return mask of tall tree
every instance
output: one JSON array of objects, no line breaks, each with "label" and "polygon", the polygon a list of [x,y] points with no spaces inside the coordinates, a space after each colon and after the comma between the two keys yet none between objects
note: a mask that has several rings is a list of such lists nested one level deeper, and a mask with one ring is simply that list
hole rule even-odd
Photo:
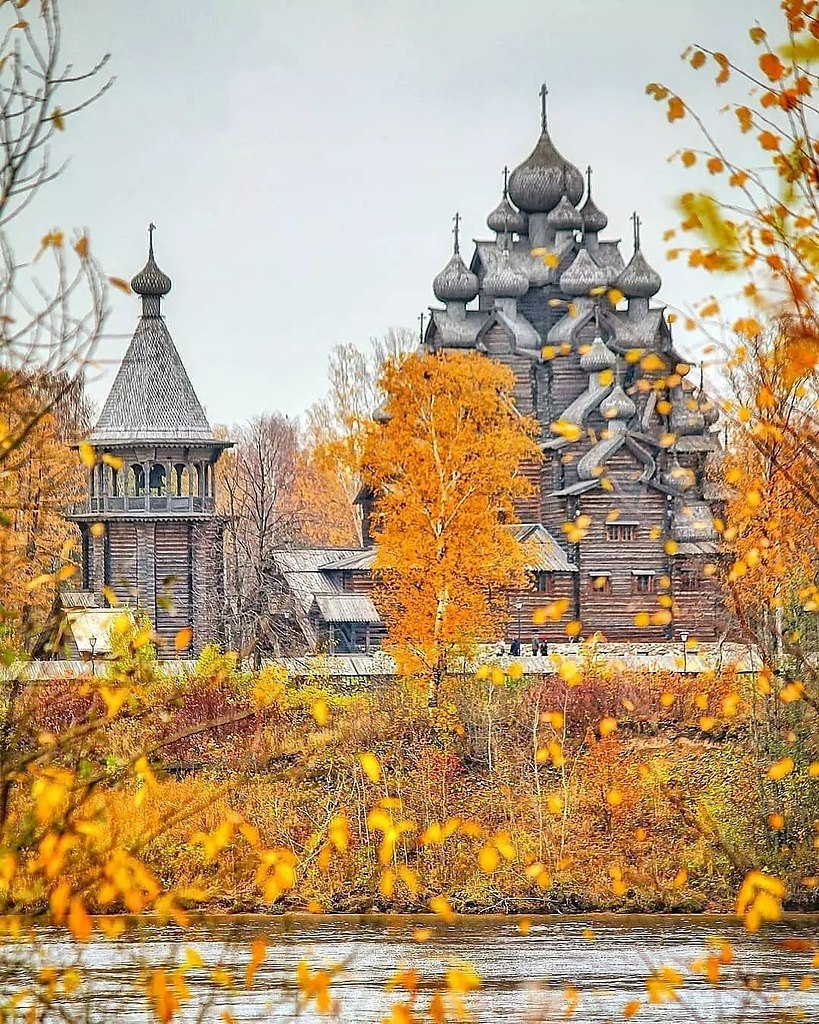
[{"label": "tall tree", "polygon": [[[356,509],[355,501],[361,485],[359,469],[367,427],[371,422],[373,414],[384,398],[380,385],[381,376],[388,361],[397,359],[418,347],[417,335],[405,328],[390,328],[382,338],[371,338],[368,352],[350,343],[336,345],[330,353],[328,368],[329,389],[326,397],[312,406],[307,413],[306,444],[312,449],[314,466],[339,481],[351,508]],[[358,543],[361,542],[361,518],[356,510],[353,520]]]},{"label": "tall tree", "polygon": [[275,646],[276,639],[270,632],[274,629],[275,596],[270,577],[270,554],[276,548],[292,543],[297,528],[289,497],[296,477],[297,437],[294,424],[281,414],[269,413],[253,418],[246,427],[231,431],[235,446],[227,451],[217,466],[221,475],[220,495],[221,509],[230,521],[226,539],[227,581],[226,588],[230,646],[245,656],[264,646]]},{"label": "tall tree", "polygon": [[375,569],[388,628],[388,646],[404,671],[426,679],[429,703],[434,705],[451,650],[465,652],[497,635],[506,615],[502,589],[524,583],[523,553],[503,524],[514,519],[513,503],[529,486],[516,470],[522,460],[540,458],[534,439],[538,425],[516,413],[513,398],[513,373],[479,354],[463,355],[413,355],[388,362],[380,383],[386,396],[386,423],[372,425],[365,435],[362,465],[365,481],[378,498],[373,533],[378,546]]},{"label": "tall tree", "polygon": [[[727,464],[732,488],[725,539],[735,558],[726,571],[739,619],[755,639],[771,640],[779,651],[790,646],[808,678],[818,683],[803,631],[783,628],[795,613],[814,616],[819,607],[815,561],[815,526],[819,513],[819,251],[815,240],[819,222],[819,137],[816,102],[819,85],[819,3],[815,0],[781,0],[770,31],[756,22],[747,32],[758,53],[750,62],[700,45],[689,47],[682,56],[698,74],[711,67],[720,90],[720,108],[734,114],[730,121],[743,142],[739,148],[725,129],[717,129],[665,83],[650,83],[646,91],[665,105],[668,121],[692,120],[702,144],[681,149],[674,155],[691,174],[706,172],[709,179],[680,196],[681,223],[666,236],[674,239],[669,258],[685,254],[689,265],[723,278],[736,300],[746,305],[740,316],[727,317],[714,295],[701,302],[685,326],[699,327],[712,336],[711,352],[719,352],[722,337],[729,336],[724,369],[733,391],[723,404],[734,450]],[[794,602],[790,617],[784,614],[787,603]]]}]

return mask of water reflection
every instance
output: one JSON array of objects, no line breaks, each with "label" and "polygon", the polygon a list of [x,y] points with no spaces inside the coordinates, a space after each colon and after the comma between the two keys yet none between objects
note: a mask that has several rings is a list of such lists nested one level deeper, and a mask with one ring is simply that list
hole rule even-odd
[{"label": "water reflection", "polygon": [[[140,926],[139,936],[89,942],[80,956],[85,981],[74,997],[80,1017],[93,1021],[110,1020],[113,1009],[122,1022],[151,1020],[143,990],[146,969],[178,966],[191,946],[200,953],[206,967],[190,969],[185,976],[191,995],[178,1020],[218,1020],[226,1010],[238,1021],[314,1021],[323,1019],[312,1006],[300,1010],[294,972],[301,959],[315,969],[343,965],[331,988],[342,1020],[364,1024],[383,1021],[391,1004],[407,997],[405,992],[384,990],[399,969],[414,969],[421,977],[417,1002],[419,1017],[451,968],[469,962],[483,979],[480,990],[468,993],[465,1000],[476,1021],[530,1022],[564,1019],[567,988],[579,990],[574,1022],[599,1022],[622,1019],[623,1007],[633,999],[643,1002],[636,1019],[641,1022],[738,1021],[745,1023],[780,1020],[785,1009],[804,1011],[806,1020],[819,1020],[819,987],[798,989],[805,977],[814,978],[813,951],[784,949],[783,939],[817,935],[819,920],[796,917],[756,938],[723,919],[703,917],[628,917],[534,918],[527,935],[521,934],[514,919],[503,917],[463,918],[448,926],[430,918],[362,917],[250,917],[205,919],[187,928]],[[4,945],[0,954],[0,992],[3,1002],[26,985],[45,961],[62,967],[76,962],[77,947],[52,930],[39,930],[36,947]],[[659,965],[670,965],[686,973],[680,1002],[661,1006],[646,1004],[645,977]],[[709,953],[708,940],[717,935],[733,944],[736,962],[724,967],[719,987],[713,988],[701,975],[691,976],[689,965]],[[261,934],[269,940],[267,955],[249,992],[242,987],[252,941]],[[212,979],[217,965],[231,973],[236,987],[227,989]],[[421,926],[433,929],[428,942],[413,942],[413,930]],[[749,992],[749,981],[762,991]]]}]

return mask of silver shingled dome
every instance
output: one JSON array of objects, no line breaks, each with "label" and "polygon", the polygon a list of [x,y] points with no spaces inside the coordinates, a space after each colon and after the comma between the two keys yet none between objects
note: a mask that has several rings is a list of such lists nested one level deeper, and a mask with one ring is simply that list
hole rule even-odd
[{"label": "silver shingled dome", "polygon": [[595,288],[608,286],[608,273],[596,264],[586,249],[580,248],[572,264],[562,273],[559,284],[561,291],[572,296],[582,296],[587,295]]},{"label": "silver shingled dome", "polygon": [[629,420],[636,412],[636,405],[623,389],[621,385],[617,384],[609,395],[599,406],[601,413],[606,420]]},{"label": "silver shingled dome", "polygon": [[509,233],[516,233],[520,235],[525,235],[528,229],[528,219],[525,214],[514,208],[504,195],[496,208],[487,216],[487,224],[490,229],[498,234]]},{"label": "silver shingled dome", "polygon": [[558,152],[551,140],[548,131],[544,128],[533,151],[512,173],[509,180],[509,195],[516,206],[527,213],[548,212],[556,206],[563,195],[568,195],[569,200],[576,205],[584,193],[584,181],[581,172]]},{"label": "silver shingled dome", "polygon": [[502,254],[492,270],[487,274],[483,281],[483,290],[489,296],[497,298],[519,298],[529,290],[529,278],[512,264],[510,254],[507,249]]},{"label": "silver shingled dome", "polygon": [[455,252],[446,265],[433,281],[433,291],[437,299],[442,302],[453,301],[470,301],[478,295],[479,285],[477,277],[465,265],[459,254]]},{"label": "silver shingled dome", "polygon": [[564,195],[557,204],[549,213],[546,218],[549,225],[557,230],[580,230],[583,226],[583,220],[575,205]]},{"label": "silver shingled dome", "polygon": [[605,213],[600,210],[589,194],[584,204],[579,211],[582,218],[584,232],[597,233],[605,229],[608,224],[608,219]]},{"label": "silver shingled dome", "polygon": [[588,373],[598,373],[615,367],[617,359],[614,353],[608,348],[599,333],[594,339],[589,349],[580,358],[581,368]]},{"label": "silver shingled dome", "polygon": [[616,279],[615,284],[627,298],[650,298],[658,292],[662,284],[662,280],[659,274],[648,264],[643,255],[641,249],[637,248],[629,262]]}]

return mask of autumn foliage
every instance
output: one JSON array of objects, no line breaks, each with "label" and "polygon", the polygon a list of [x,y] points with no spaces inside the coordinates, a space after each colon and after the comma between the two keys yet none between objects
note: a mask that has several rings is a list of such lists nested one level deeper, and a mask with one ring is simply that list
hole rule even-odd
[{"label": "autumn foliage", "polygon": [[523,460],[540,457],[534,441],[535,426],[516,412],[512,398],[513,374],[479,354],[462,355],[415,355],[387,364],[383,379],[386,423],[374,425],[368,436],[362,460],[364,479],[377,501],[372,534],[378,546],[375,569],[389,632],[389,645],[404,670],[430,679],[430,701],[434,701],[450,651],[466,652],[476,643],[496,636],[505,613],[502,589],[524,583],[523,553],[503,524],[513,520],[513,500],[529,487],[517,468]]}]

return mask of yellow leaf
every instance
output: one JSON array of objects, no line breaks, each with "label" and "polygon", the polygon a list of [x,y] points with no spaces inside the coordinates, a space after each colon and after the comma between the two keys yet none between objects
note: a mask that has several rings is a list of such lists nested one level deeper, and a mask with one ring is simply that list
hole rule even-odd
[{"label": "yellow leaf", "polygon": [[101,686],[99,691],[106,705],[108,718],[114,717],[131,694],[127,687],[112,689],[106,686]]},{"label": "yellow leaf", "polygon": [[176,633],[174,641],[174,644],[176,651],[180,652],[189,648],[192,640],[193,632],[190,627],[185,627]]},{"label": "yellow leaf", "polygon": [[612,789],[607,792],[606,797],[606,802],[612,807],[617,807],[621,805],[623,801],[623,795],[621,791],[616,789]]},{"label": "yellow leaf", "polygon": [[102,456],[102,462],[110,466],[114,469],[119,470],[123,468],[124,463],[123,459],[106,452]]},{"label": "yellow leaf", "polygon": [[444,897],[438,896],[430,899],[429,903],[430,909],[446,923],[451,923],[457,918],[449,903]]},{"label": "yellow leaf", "polygon": [[78,447],[80,459],[85,466],[92,469],[96,463],[96,455],[93,447],[86,442],[81,442]]},{"label": "yellow leaf", "polygon": [[131,295],[131,290],[130,285],[124,279],[117,277],[109,277],[108,279],[111,284],[118,289],[126,294]]},{"label": "yellow leaf", "polygon": [[359,761],[363,771],[373,783],[378,783],[381,778],[381,766],[376,756],[368,751],[359,755]]},{"label": "yellow leaf", "polygon": [[329,708],[325,700],[319,699],[312,705],[311,712],[313,717],[317,724],[321,727],[325,726],[329,720],[330,715]]},{"label": "yellow leaf", "polygon": [[601,737],[604,738],[617,730],[618,726],[617,720],[610,717],[606,717],[601,720],[598,727]]},{"label": "yellow leaf", "polygon": [[771,765],[766,776],[773,781],[778,781],[790,774],[794,769],[794,761],[790,756],[786,756],[778,761]]},{"label": "yellow leaf", "polygon": [[87,258],[89,250],[89,245],[87,236],[83,235],[74,242],[74,250],[81,259]]},{"label": "yellow leaf", "polygon": [[624,298],[624,293],[615,287],[608,290],[608,298],[610,303],[614,306],[618,305]]},{"label": "yellow leaf", "polygon": [[478,862],[481,869],[484,873],[489,874],[493,873],[498,867],[500,860],[500,856],[497,850],[494,846],[486,845],[480,849],[478,856]]},{"label": "yellow leaf", "polygon": [[59,107],[55,107],[51,119],[56,130],[64,131],[65,125],[64,115]]}]

